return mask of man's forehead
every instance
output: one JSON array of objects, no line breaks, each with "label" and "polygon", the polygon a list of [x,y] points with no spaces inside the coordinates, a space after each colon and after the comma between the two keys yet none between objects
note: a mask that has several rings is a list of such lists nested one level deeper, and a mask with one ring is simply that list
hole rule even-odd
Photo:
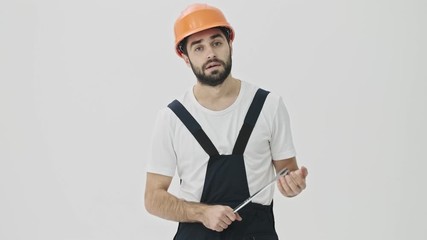
[{"label": "man's forehead", "polygon": [[224,37],[224,35],[222,31],[220,29],[216,28],[211,28],[213,29],[209,29],[198,32],[189,36],[188,38],[188,42],[190,43],[194,41],[197,41],[211,38],[213,36],[220,34],[220,36]]}]

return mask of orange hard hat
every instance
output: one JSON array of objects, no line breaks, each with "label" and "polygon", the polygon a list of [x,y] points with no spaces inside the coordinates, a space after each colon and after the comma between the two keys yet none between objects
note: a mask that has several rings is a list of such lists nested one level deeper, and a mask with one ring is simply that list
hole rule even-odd
[{"label": "orange hard hat", "polygon": [[229,38],[231,42],[234,38],[234,31],[226,19],[222,12],[218,8],[204,4],[192,4],[184,10],[175,22],[174,28],[175,36],[175,49],[177,54],[182,57],[183,52],[180,48],[180,44],[182,40],[191,35],[198,32],[215,27],[226,27],[229,31]]}]

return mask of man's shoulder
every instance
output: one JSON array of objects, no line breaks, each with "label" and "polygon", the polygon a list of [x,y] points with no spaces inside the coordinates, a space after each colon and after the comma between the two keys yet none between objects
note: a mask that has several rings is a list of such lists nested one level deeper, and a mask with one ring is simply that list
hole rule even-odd
[{"label": "man's shoulder", "polygon": [[251,95],[255,95],[256,92],[260,89],[261,89],[268,92],[268,93],[265,105],[266,104],[272,104],[274,105],[279,103],[280,100],[281,102],[281,96],[276,93],[275,91],[268,88],[251,83],[242,81],[246,86],[247,91],[251,93],[253,94]]}]

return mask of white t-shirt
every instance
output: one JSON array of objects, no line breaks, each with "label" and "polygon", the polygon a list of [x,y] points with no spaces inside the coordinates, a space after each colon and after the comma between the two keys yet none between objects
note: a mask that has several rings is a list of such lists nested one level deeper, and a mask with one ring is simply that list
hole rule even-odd
[{"label": "white t-shirt", "polygon": [[[200,202],[209,156],[203,149],[190,132],[170,108],[166,107],[159,111],[153,132],[150,155],[147,166],[147,172],[155,173],[173,177],[176,170],[178,176],[182,181],[180,185],[179,197],[189,201]],[[293,144],[288,112],[280,96],[270,93],[267,97],[259,117],[247,144],[244,154],[244,158],[249,190],[251,195],[260,189],[275,176],[275,171],[271,160],[282,160],[296,156]],[[215,146],[220,154],[227,155],[231,154],[248,109],[258,88],[252,84],[242,81],[239,95],[233,104],[224,110],[218,111],[209,110],[198,103],[191,88],[182,96],[178,99],[197,121]],[[267,205],[272,203],[274,184],[252,200],[253,202]]]}]

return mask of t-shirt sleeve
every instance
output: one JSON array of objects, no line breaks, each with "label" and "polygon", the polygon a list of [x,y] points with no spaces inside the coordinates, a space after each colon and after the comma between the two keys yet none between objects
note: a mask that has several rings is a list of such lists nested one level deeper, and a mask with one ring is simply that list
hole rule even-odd
[{"label": "t-shirt sleeve", "polygon": [[272,137],[270,145],[271,149],[272,155],[273,160],[281,160],[290,158],[296,156],[296,152],[294,147],[291,130],[290,119],[287,109],[281,97],[279,97],[276,111],[273,119],[272,128]]},{"label": "t-shirt sleeve", "polygon": [[173,112],[168,108],[164,108],[158,112],[152,133],[151,139],[150,150],[146,167],[146,171],[149,172],[173,177],[175,173],[176,169],[176,155],[174,150],[173,141]]}]

